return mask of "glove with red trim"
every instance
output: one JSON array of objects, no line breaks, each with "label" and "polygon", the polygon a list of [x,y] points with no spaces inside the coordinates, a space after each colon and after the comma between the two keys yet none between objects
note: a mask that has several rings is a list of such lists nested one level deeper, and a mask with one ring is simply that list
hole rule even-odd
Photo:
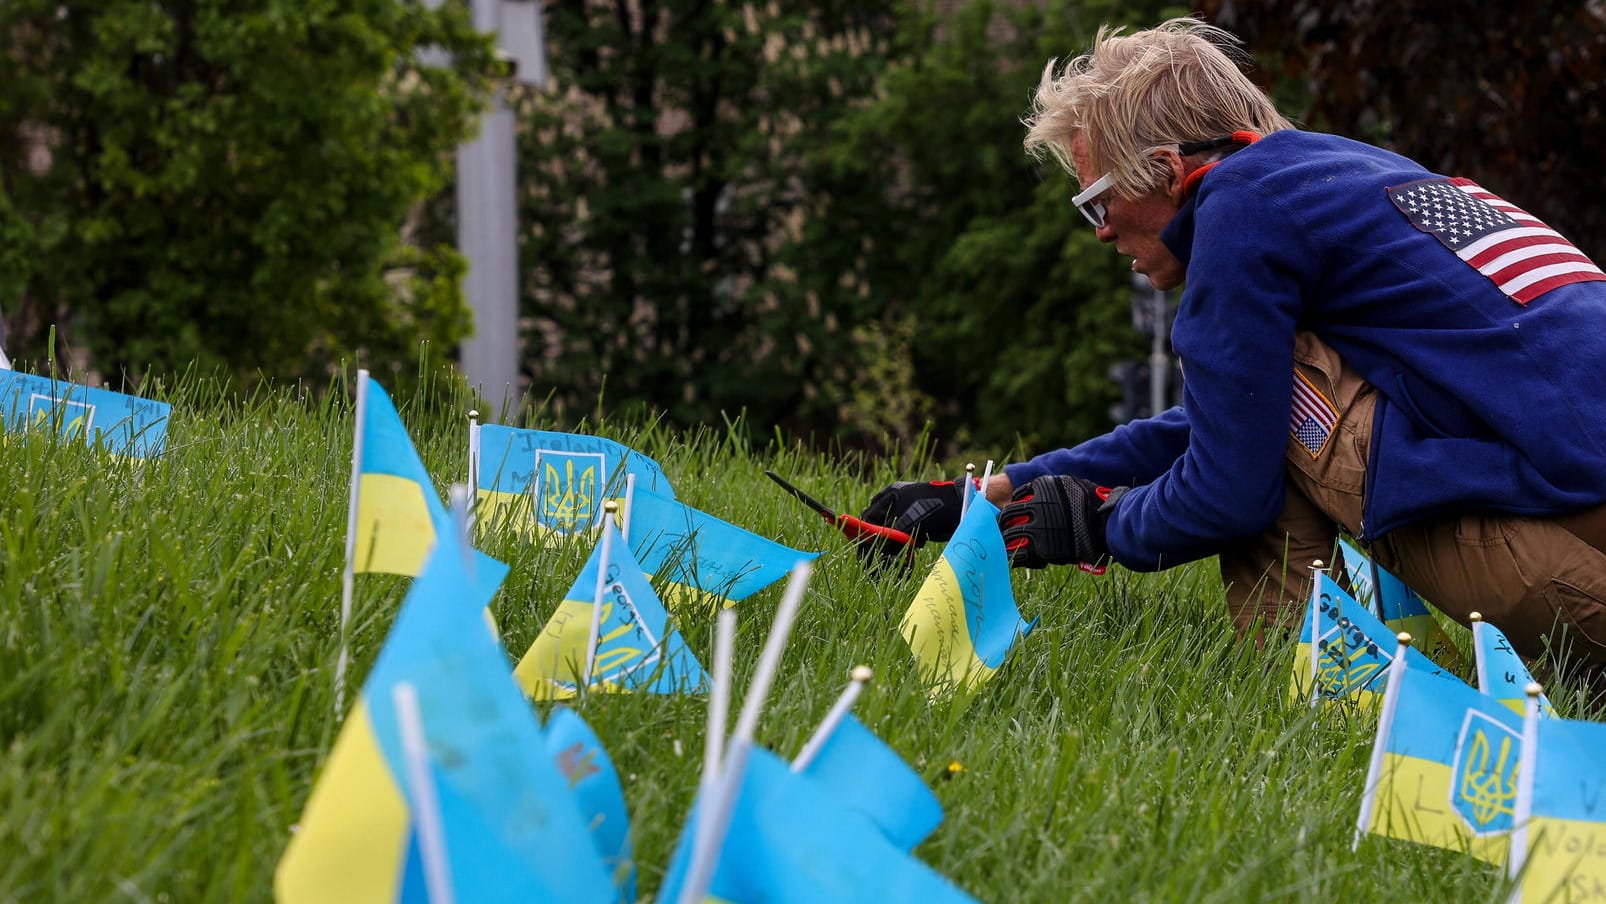
[{"label": "glove with red trim", "polygon": [[1000,510],[999,521],[1011,566],[1031,568],[1071,564],[1098,566],[1109,556],[1105,534],[1107,518],[1116,501],[1131,488],[1101,488],[1089,480],[1063,475],[1044,475],[1015,490],[1011,503]]},{"label": "glove with red trim", "polygon": [[[951,480],[931,482],[896,482],[882,489],[875,495],[859,517],[867,523],[888,526],[912,535],[907,549],[918,548],[930,540],[945,541],[950,539],[958,526],[962,507],[962,483]],[[887,555],[904,553],[905,545],[882,541],[876,542],[861,542],[860,552],[874,551]]]}]

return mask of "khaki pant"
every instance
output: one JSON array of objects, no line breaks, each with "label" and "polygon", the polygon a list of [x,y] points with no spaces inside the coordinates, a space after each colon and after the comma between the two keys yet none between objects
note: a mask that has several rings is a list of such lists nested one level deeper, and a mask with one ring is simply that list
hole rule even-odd
[{"label": "khaki pant", "polygon": [[[1446,614],[1465,625],[1473,611],[1502,630],[1519,653],[1533,660],[1548,652],[1555,663],[1606,664],[1606,536],[1606,507],[1566,518],[1543,519],[1474,514],[1400,528],[1371,543],[1369,551],[1376,561]],[[1331,560],[1338,529],[1358,536],[1376,391],[1312,333],[1299,333],[1295,350],[1296,368],[1338,410],[1339,422],[1318,455],[1291,437],[1288,444],[1287,505],[1268,532],[1224,551],[1219,558],[1230,613],[1241,634],[1256,624],[1293,628],[1308,604],[1311,560]]]}]

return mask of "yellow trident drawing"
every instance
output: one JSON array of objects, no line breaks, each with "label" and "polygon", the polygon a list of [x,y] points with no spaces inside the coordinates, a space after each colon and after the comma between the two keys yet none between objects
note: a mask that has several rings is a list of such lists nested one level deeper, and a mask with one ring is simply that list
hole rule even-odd
[{"label": "yellow trident drawing", "polygon": [[597,488],[597,474],[594,466],[584,468],[577,477],[574,460],[564,461],[565,473],[561,476],[552,463],[546,463],[543,480],[544,488],[542,495],[542,521],[550,527],[563,531],[571,531],[589,524],[596,500]]},{"label": "yellow trident drawing", "polygon": [[1336,639],[1319,645],[1318,685],[1331,696],[1341,696],[1356,688],[1364,687],[1386,666],[1365,645],[1350,650],[1343,640]]},{"label": "yellow trident drawing", "polygon": [[1517,787],[1518,759],[1511,736],[1503,733],[1496,753],[1489,735],[1480,727],[1473,731],[1456,795],[1470,807],[1470,815],[1480,827],[1487,826],[1498,818],[1513,816]]}]

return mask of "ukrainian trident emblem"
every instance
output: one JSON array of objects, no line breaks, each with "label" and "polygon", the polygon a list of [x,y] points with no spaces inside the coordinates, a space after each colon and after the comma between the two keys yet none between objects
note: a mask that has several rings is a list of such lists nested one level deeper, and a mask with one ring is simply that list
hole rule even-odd
[{"label": "ukrainian trident emblem", "polygon": [[1517,790],[1520,737],[1514,730],[1481,713],[1468,711],[1459,736],[1451,775],[1450,800],[1452,808],[1473,833],[1478,836],[1508,832],[1512,827]]},{"label": "ukrainian trident emblem", "polygon": [[600,499],[600,492],[605,483],[603,455],[590,453],[571,453],[540,449],[537,453],[537,521],[545,528],[564,534],[588,528],[594,519]]}]

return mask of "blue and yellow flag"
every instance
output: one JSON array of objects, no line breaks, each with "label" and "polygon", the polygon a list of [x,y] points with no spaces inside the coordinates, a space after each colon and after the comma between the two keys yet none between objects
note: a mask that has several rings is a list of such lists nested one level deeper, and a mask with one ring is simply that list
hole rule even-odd
[{"label": "blue and yellow flag", "polygon": [[662,495],[637,487],[629,512],[629,544],[639,564],[663,590],[664,598],[672,609],[688,604],[713,607],[735,603],[787,576],[798,562],[814,559],[819,554],[793,549]]},{"label": "blue and yellow flag", "polygon": [[[1295,652],[1289,695],[1290,701],[1350,699],[1364,707],[1374,707],[1380,703],[1388,667],[1397,645],[1394,632],[1323,572],[1313,587],[1312,600],[1303,621],[1301,637]],[[1463,682],[1412,647],[1406,653],[1412,671],[1429,675],[1464,686]],[[1313,650],[1319,650],[1319,656],[1313,658]]]},{"label": "blue and yellow flag", "polygon": [[848,712],[803,772],[821,788],[832,795],[839,806],[856,811],[869,818],[892,844],[904,851],[910,851],[933,832],[943,820],[943,811],[935,795],[920,776],[894,751],[852,714]]},{"label": "blue and yellow flag", "polygon": [[557,707],[548,719],[544,729],[548,754],[552,756],[576,801],[600,856],[625,902],[636,900],[636,874],[629,831],[630,824],[619,775],[601,742],[580,716],[569,708]]},{"label": "blue and yellow flag", "polygon": [[[957,904],[974,900],[942,876],[889,841],[870,819],[858,812],[840,807],[834,797],[806,775],[792,774],[785,762],[767,751],[755,748],[751,753],[726,837],[719,854],[708,898],[732,902],[764,901],[770,904],[833,902],[876,904]],[[676,902],[688,874],[701,804],[700,800],[686,823],[668,873],[655,900]]]},{"label": "blue and yellow flag", "polygon": [[[1495,699],[1520,716],[1525,712],[1527,686],[1534,681],[1522,659],[1515,651],[1502,631],[1497,627],[1474,615],[1471,627],[1473,640],[1478,687],[1481,692]],[[1548,699],[1541,694],[1539,700],[1541,715],[1555,716]]]},{"label": "blue and yellow flag", "polygon": [[353,571],[360,573],[376,572],[412,576],[418,575],[438,535],[450,529],[447,512],[387,392],[361,370],[358,389],[365,415],[358,427],[362,438],[355,499]]},{"label": "blue and yellow flag", "polygon": [[624,494],[627,475],[636,475],[636,488],[673,497],[673,490],[661,467],[653,460],[617,442],[596,436],[517,428],[488,424],[479,427],[477,463],[476,513],[481,529],[503,525],[542,538],[588,532],[597,525],[603,501]]},{"label": "blue and yellow flag", "polygon": [[968,511],[900,622],[900,632],[914,653],[922,679],[934,694],[977,687],[995,673],[1018,638],[1024,637],[1032,628],[1021,617],[1013,595],[1007,555],[997,522],[998,508],[979,495],[972,498]]},{"label": "blue and yellow flag", "polygon": [[1522,902],[1600,901],[1606,898],[1606,724],[1542,717],[1533,724],[1537,732],[1531,790],[1524,788],[1526,799],[1518,808],[1530,816],[1521,832],[1525,839],[1520,886]]},{"label": "blue and yellow flag", "polygon": [[450,881],[457,901],[614,901],[619,898],[590,839],[584,819],[554,761],[532,753],[546,748],[530,707],[506,672],[506,652],[478,614],[496,591],[505,570],[487,572],[447,533],[412,586],[354,709],[343,726],[274,877],[277,900],[304,904],[423,900],[417,798],[408,774],[393,690],[404,682],[415,688],[439,810]]},{"label": "blue and yellow flag", "polygon": [[1340,536],[1339,543],[1344,567],[1350,585],[1355,591],[1355,598],[1380,618],[1392,634],[1404,632],[1412,635],[1415,647],[1433,660],[1453,669],[1458,668],[1462,662],[1461,653],[1435,619],[1429,606],[1419,594],[1390,572],[1378,565],[1346,538]]},{"label": "blue and yellow flag", "polygon": [[157,456],[163,450],[172,407],[167,403],[0,368],[0,428],[7,432],[47,431],[68,439],[102,447],[114,455],[142,458]]},{"label": "blue and yellow flag", "polygon": [[708,676],[678,631],[670,625],[667,611],[612,524],[604,524],[605,533],[576,580],[514,671],[518,683],[533,699],[564,699],[574,696],[583,680],[599,569],[605,545],[608,557],[600,627],[591,678],[592,691],[675,694],[704,690]]},{"label": "blue and yellow flag", "polygon": [[1521,745],[1521,719],[1496,701],[1459,682],[1418,671],[1408,655],[1392,719],[1380,722],[1377,741],[1384,749],[1384,761],[1377,781],[1375,803],[1366,831],[1399,839],[1462,851],[1492,863],[1504,862],[1514,821]]}]

